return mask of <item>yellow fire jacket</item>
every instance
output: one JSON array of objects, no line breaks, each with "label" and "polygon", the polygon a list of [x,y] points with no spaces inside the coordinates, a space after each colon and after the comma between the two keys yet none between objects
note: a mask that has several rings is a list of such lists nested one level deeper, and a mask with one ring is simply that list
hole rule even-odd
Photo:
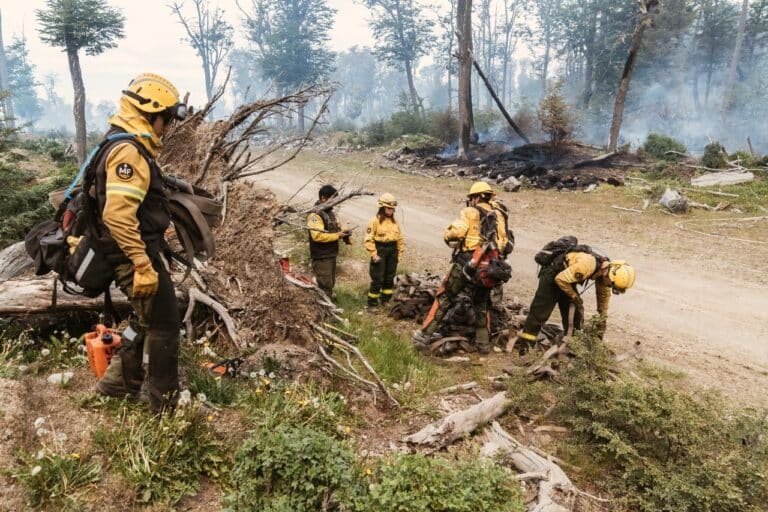
[{"label": "yellow fire jacket", "polygon": [[338,241],[341,237],[341,231],[343,231],[347,228],[343,225],[339,225],[339,231],[329,232],[321,216],[317,213],[310,213],[307,218],[307,227],[313,241],[321,243],[326,243]]},{"label": "yellow fire jacket", "polygon": [[[145,243],[141,239],[137,214],[150,186],[150,173],[149,164],[132,144],[127,142],[115,145],[110,151],[106,160],[106,202],[102,215],[104,223],[117,244],[134,265],[138,265],[148,260]],[[109,119],[109,124],[117,126],[129,133],[149,133],[152,137],[148,139],[144,137],[137,138],[152,156],[156,155],[162,144],[146,118],[129,102],[123,97],[120,101],[119,113]]]},{"label": "yellow fire jacket", "polygon": [[364,247],[369,253],[371,257],[377,256],[377,252],[375,242],[397,242],[398,258],[402,257],[405,247],[404,239],[399,225],[395,219],[390,217],[385,217],[382,221],[377,214],[369,222],[364,240]]},{"label": "yellow fire jacket", "polygon": [[[474,207],[466,207],[461,210],[460,217],[449,225],[446,229],[444,235],[445,242],[457,241],[461,241],[461,252],[472,251],[483,243],[481,231],[481,216],[479,211]],[[496,243],[498,248],[503,250],[507,243],[507,228],[504,217],[501,212],[497,212],[497,226]],[[493,210],[492,206],[487,203],[480,203],[476,206],[489,213]]]},{"label": "yellow fire jacket", "polygon": [[589,253],[579,252],[573,252],[565,255],[565,262],[566,268],[555,276],[555,281],[559,288],[575,302],[579,299],[578,295],[575,289],[574,285],[583,283],[590,279],[594,279],[597,302],[597,312],[603,316],[607,315],[611,294],[611,290],[610,283],[600,277],[594,278],[593,276],[597,270],[597,261],[595,257]]}]

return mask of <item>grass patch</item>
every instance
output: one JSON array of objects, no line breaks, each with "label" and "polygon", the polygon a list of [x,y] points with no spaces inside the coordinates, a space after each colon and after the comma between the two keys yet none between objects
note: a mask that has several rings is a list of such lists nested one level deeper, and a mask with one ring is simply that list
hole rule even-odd
[{"label": "grass patch", "polygon": [[330,435],[344,435],[349,432],[346,415],[347,409],[346,399],[339,393],[332,391],[328,392],[320,389],[314,384],[304,384],[294,383],[287,385],[280,383],[273,384],[268,378],[261,378],[261,385],[243,395],[239,403],[245,412],[249,422],[259,430],[271,431],[284,424],[300,427],[309,427]]},{"label": "grass patch", "polygon": [[361,338],[358,345],[361,351],[369,360],[382,378],[391,384],[404,384],[408,382],[425,393],[439,385],[437,367],[415,350],[409,338],[395,330],[395,322],[384,318],[385,313],[378,313],[376,318],[363,311],[366,303],[365,293],[367,286],[361,286],[357,288],[341,287],[337,288],[337,303],[345,310],[345,317],[350,323],[349,330]]},{"label": "grass patch", "polygon": [[82,456],[76,453],[66,454],[57,453],[47,448],[43,448],[36,454],[27,454],[21,457],[23,461],[22,468],[12,475],[27,491],[29,501],[32,506],[48,509],[52,507],[65,510],[83,510],[78,498],[83,491],[101,479],[101,465],[89,456]]},{"label": "grass patch", "polygon": [[138,502],[174,504],[186,495],[196,495],[200,488],[199,481],[201,474],[216,480],[226,471],[224,445],[216,438],[207,418],[199,414],[196,407],[178,410],[176,414],[168,414],[158,417],[135,411],[124,411],[119,428],[109,429],[103,426],[94,432],[93,437],[95,444],[106,453],[112,467],[122,475],[130,486],[136,490]]},{"label": "grass patch", "polygon": [[207,401],[213,404],[221,406],[227,406],[232,404],[237,398],[240,387],[236,381],[230,376],[226,376],[214,375],[211,371],[194,364],[183,369],[186,375],[187,386],[194,397],[200,394],[205,395]]}]

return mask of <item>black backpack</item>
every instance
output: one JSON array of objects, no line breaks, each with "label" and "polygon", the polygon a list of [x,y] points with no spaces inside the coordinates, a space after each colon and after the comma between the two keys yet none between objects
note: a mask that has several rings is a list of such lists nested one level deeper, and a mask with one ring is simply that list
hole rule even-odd
[{"label": "black backpack", "polygon": [[[114,278],[114,264],[120,260],[127,260],[102,224],[94,199],[90,198],[87,192],[93,182],[95,174],[94,166],[105,149],[115,141],[136,138],[135,134],[119,133],[108,136],[93,149],[68,188],[63,191],[63,196],[56,198],[57,193],[52,193],[51,201],[61,200],[53,219],[44,221],[32,228],[25,238],[25,248],[35,263],[35,275],[44,275],[54,270],[67,292],[80,294],[95,298],[108,289]],[[71,252],[68,237],[78,238],[79,242]],[[84,178],[83,186],[76,185]],[[75,284],[80,290],[72,289]]]},{"label": "black backpack", "polygon": [[572,252],[582,252],[590,254],[596,258],[599,269],[603,261],[607,260],[607,257],[594,251],[590,246],[578,243],[578,239],[574,236],[570,235],[561,237],[546,244],[534,257],[535,262],[543,268],[553,265],[560,265],[564,264],[565,255]]},{"label": "black backpack", "polygon": [[477,264],[476,272],[474,273],[475,281],[479,284],[487,288],[493,288],[501,283],[507,282],[511,277],[512,271],[511,266],[504,260],[508,252],[502,252],[507,248],[498,248],[497,241],[498,214],[501,213],[506,223],[506,217],[504,213],[495,208],[489,212],[476,206],[475,207],[480,214],[481,223],[480,228],[481,235],[485,243],[492,243],[492,246],[487,248]]}]

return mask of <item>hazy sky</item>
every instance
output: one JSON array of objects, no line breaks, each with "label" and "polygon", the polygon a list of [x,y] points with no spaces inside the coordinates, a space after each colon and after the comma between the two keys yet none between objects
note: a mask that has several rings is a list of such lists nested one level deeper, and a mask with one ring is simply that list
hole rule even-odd
[{"label": "hazy sky", "polygon": [[[116,101],[120,93],[133,76],[145,71],[154,72],[165,76],[178,86],[182,93],[187,90],[191,92],[191,103],[200,104],[205,102],[203,73],[199,58],[184,40],[184,30],[170,10],[165,0],[109,0],[112,5],[118,7],[126,17],[125,38],[119,41],[119,46],[96,57],[81,55],[81,62],[88,100],[95,105],[102,100]],[[29,46],[29,60],[37,67],[36,74],[39,79],[51,72],[57,75],[60,95],[70,101],[73,95],[66,56],[61,50],[43,44],[38,37],[35,10],[46,7],[46,0],[0,0],[3,38],[7,46],[14,35],[26,34]],[[336,50],[342,50],[354,45],[372,45],[372,36],[367,24],[368,10],[351,0],[327,0],[338,12],[334,28],[331,34],[331,45]],[[217,5],[226,11],[226,16],[236,29],[236,46],[243,46],[241,15],[234,0],[211,0],[211,5]],[[250,5],[250,0],[240,0],[242,6]]]}]

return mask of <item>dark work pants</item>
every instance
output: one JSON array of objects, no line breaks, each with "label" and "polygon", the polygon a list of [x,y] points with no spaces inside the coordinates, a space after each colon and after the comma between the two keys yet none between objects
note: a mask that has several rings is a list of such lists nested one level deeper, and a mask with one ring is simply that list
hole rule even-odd
[{"label": "dark work pants", "polygon": [[378,303],[379,299],[383,302],[387,302],[391,300],[393,295],[394,283],[398,262],[397,242],[376,242],[377,253],[380,258],[379,262],[374,263],[371,259],[369,270],[371,281],[368,297],[368,302],[369,306],[374,306]]},{"label": "dark work pants", "polygon": [[[556,285],[555,278],[559,270],[547,267],[541,270],[539,276],[539,283],[534,297],[529,309],[528,315],[524,324],[522,337],[534,341],[543,326],[548,320],[557,305],[561,313],[563,329],[566,333],[569,329],[568,320],[569,311],[572,300]],[[583,319],[577,311],[574,317],[574,330],[581,330]]]},{"label": "dark work pants", "polygon": [[146,373],[150,403],[154,412],[161,412],[175,406],[179,389],[178,364],[180,317],[173,284],[169,274],[160,258],[155,256],[152,260],[153,267],[158,274],[159,283],[157,293],[150,297],[133,298],[133,268],[131,264],[121,264],[116,267],[116,284],[130,300],[134,310],[129,322],[129,328],[123,332],[122,344],[99,384],[100,389],[110,395],[119,394],[121,386],[125,394],[134,396],[139,393]]},{"label": "dark work pants", "polygon": [[488,311],[491,290],[470,281],[462,274],[463,266],[468,259],[459,258],[451,267],[443,291],[435,298],[438,305],[434,315],[426,319],[423,325],[423,332],[429,336],[436,332],[442,319],[454,303],[456,296],[465,289],[471,291],[473,306],[476,320],[475,343],[479,346],[487,346],[490,342],[488,319]]},{"label": "dark work pants", "polygon": [[329,298],[333,298],[333,291],[336,279],[336,257],[330,257],[332,258],[314,259],[311,263],[313,272],[319,288],[327,294]]}]

